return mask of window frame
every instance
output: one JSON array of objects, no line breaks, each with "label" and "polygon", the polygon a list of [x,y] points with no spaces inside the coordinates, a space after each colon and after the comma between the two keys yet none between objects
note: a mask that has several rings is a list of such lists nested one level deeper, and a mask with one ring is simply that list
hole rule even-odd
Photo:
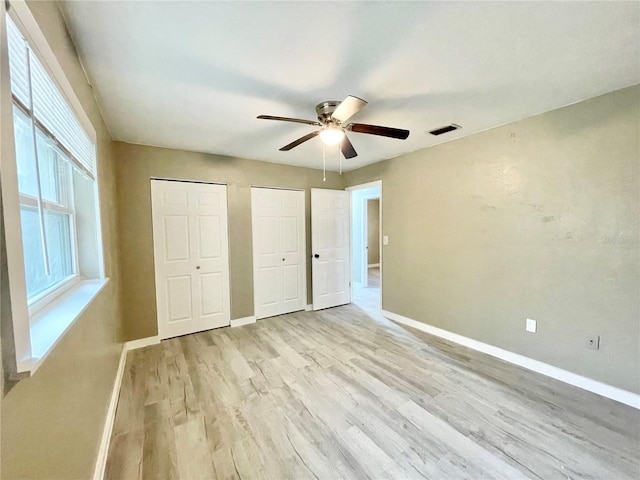
[{"label": "window frame", "polygon": [[[30,317],[66,292],[80,281],[78,251],[78,243],[75,206],[65,206],[60,203],[44,199],[40,188],[40,197],[18,191],[20,209],[24,206],[30,208],[42,208],[43,212],[48,211],[68,215],[70,219],[69,232],[71,243],[72,274],[39,292],[31,298],[27,297],[28,309]],[[67,203],[74,204],[75,200],[73,191],[72,168],[81,168],[71,159],[71,155],[38,120],[34,115],[33,110],[27,108],[16,96],[12,94],[12,101],[13,107],[21,111],[33,124],[32,131],[36,138],[33,148],[37,149],[37,136],[39,135],[55,150],[57,155],[64,157],[64,161],[68,163],[67,181],[69,186],[69,191],[65,193],[69,198]],[[35,161],[40,163],[40,157],[36,155]],[[36,175],[39,175],[41,165],[38,166]]]},{"label": "window frame", "polygon": [[[0,151],[2,196],[9,289],[16,364],[14,373],[8,373],[18,379],[24,374],[33,374],[72,325],[109,281],[105,274],[105,254],[103,246],[102,218],[99,183],[98,144],[96,131],[42,31],[26,2],[12,1],[8,10],[5,2],[0,2],[0,34],[3,38],[0,60],[2,64],[0,116],[2,114],[2,146]],[[31,199],[18,191],[13,119],[13,109],[15,104],[24,112],[24,105],[14,101],[9,76],[7,17],[14,23],[53,83],[66,102],[76,120],[95,149],[95,159],[94,173],[82,168],[64,146],[54,140],[54,146],[72,163],[71,170],[76,169],[92,178],[93,212],[92,242],[94,233],[98,257],[93,268],[98,272],[89,279],[83,279],[80,274],[78,227],[75,220],[75,211],[72,217],[73,250],[72,258],[76,274],[53,286],[52,291],[44,291],[29,304],[27,300],[25,267],[20,214],[20,203],[25,202],[31,204],[35,198]],[[51,140],[51,132],[29,114],[35,122],[34,127],[39,128]],[[43,202],[41,207],[56,211],[62,207],[51,202]],[[70,173],[72,185],[74,173]]]}]

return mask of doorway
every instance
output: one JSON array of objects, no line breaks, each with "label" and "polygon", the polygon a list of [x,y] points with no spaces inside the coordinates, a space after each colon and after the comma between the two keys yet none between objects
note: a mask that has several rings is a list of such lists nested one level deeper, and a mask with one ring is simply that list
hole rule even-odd
[{"label": "doorway", "polygon": [[351,222],[352,234],[351,251],[352,265],[352,301],[364,310],[374,314],[379,314],[381,310],[382,264],[382,181],[377,181],[348,188],[351,194]]}]

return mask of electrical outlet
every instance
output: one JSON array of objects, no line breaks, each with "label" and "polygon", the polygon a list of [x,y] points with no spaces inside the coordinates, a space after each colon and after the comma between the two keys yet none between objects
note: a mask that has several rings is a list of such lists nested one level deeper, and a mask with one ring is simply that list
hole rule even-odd
[{"label": "electrical outlet", "polygon": [[532,319],[526,319],[526,331],[532,333],[536,333],[537,329],[537,321]]},{"label": "electrical outlet", "polygon": [[383,236],[383,245],[385,245],[385,246],[389,244],[389,237],[387,236]]},{"label": "electrical outlet", "polygon": [[599,350],[599,345],[600,337],[597,335],[596,335],[589,337],[587,340],[587,348],[595,350]]}]

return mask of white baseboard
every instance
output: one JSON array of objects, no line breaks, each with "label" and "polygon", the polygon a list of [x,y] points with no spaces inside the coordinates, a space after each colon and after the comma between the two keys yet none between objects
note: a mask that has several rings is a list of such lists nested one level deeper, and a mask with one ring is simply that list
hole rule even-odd
[{"label": "white baseboard", "polygon": [[307,304],[309,305],[306,305],[304,310],[307,311],[312,311],[313,309],[313,305],[311,304]]},{"label": "white baseboard", "polygon": [[127,352],[126,344],[124,344],[121,351],[118,368],[116,375],[105,421],[101,440],[95,465],[93,477],[94,480],[103,480],[104,476],[108,453],[110,440],[113,428],[120,391],[126,362]]},{"label": "white baseboard", "polygon": [[128,351],[136,349],[145,347],[150,345],[154,345],[160,343],[160,339],[159,336],[154,336],[152,337],[148,337],[135,340],[126,342],[125,345],[125,349]]},{"label": "white baseboard", "polygon": [[378,263],[374,263],[376,264],[368,264],[368,268],[378,267],[381,265]]},{"label": "white baseboard", "polygon": [[254,316],[247,316],[249,317],[245,317],[237,319],[232,319],[230,322],[230,326],[233,327],[237,327],[254,323],[256,323],[256,317]]},{"label": "white baseboard", "polygon": [[601,382],[519,354],[512,352],[460,335],[420,322],[386,310],[382,310],[382,315],[397,322],[481,352],[566,383],[617,401],[635,408],[640,409],[640,395]]}]

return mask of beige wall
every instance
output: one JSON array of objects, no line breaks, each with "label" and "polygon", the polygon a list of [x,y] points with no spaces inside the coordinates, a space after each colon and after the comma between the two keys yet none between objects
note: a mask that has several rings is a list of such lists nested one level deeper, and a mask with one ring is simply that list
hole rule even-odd
[{"label": "beige wall", "polygon": [[106,273],[112,279],[63,338],[33,377],[20,381],[2,400],[2,425],[1,440],[2,478],[91,478],[116,372],[121,348],[117,244],[115,178],[110,139],[65,28],[56,2],[29,2],[29,6],[50,44],[98,134],[98,167]]},{"label": "beige wall", "polygon": [[150,177],[228,183],[228,200],[231,300],[231,319],[254,315],[253,295],[252,244],[250,189],[251,185],[306,189],[306,222],[308,303],[311,303],[310,226],[310,188],[344,189],[343,177],[336,173],[327,172],[327,182],[322,182],[322,171],[318,170],[280,165],[250,160],[160,148],[134,145],[116,142],[114,145],[118,176],[120,247],[122,274],[122,294],[126,340],[142,338],[157,335],[157,328],[150,190]]},{"label": "beige wall", "polygon": [[[383,179],[383,234],[389,236],[389,245],[383,247],[383,306],[387,310],[581,374],[640,394],[640,360],[639,175],[640,87],[636,86],[458,140],[369,166],[346,174],[348,186]],[[588,335],[601,335],[600,351],[585,348]],[[525,318],[538,320],[538,334],[525,333]]]},{"label": "beige wall", "polygon": [[379,199],[369,199],[367,202],[367,245],[368,265],[380,263],[380,254],[379,250],[380,246],[379,221]]}]

